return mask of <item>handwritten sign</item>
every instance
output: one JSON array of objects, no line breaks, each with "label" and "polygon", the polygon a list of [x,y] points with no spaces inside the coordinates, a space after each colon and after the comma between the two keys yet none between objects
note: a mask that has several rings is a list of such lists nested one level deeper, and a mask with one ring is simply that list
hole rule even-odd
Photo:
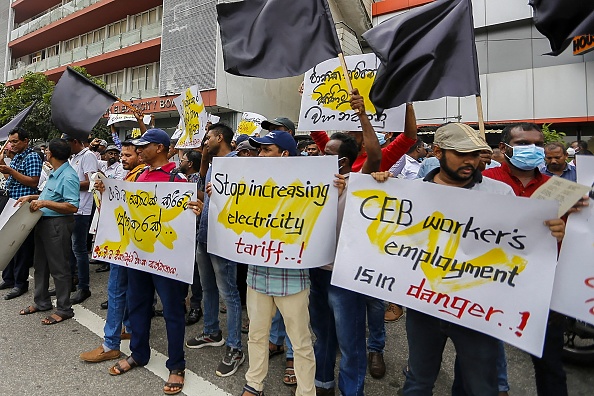
[{"label": "handwritten sign", "polygon": [[266,117],[256,113],[248,112],[244,112],[241,120],[238,126],[236,133],[240,135],[243,134],[253,136],[259,136],[262,129],[261,127],[261,123],[266,120]]},{"label": "handwritten sign", "polygon": [[[337,130],[356,131],[361,130],[359,116],[350,108],[350,96],[338,57],[319,64],[304,74],[304,88],[299,119],[298,130],[310,131],[321,130]],[[364,54],[360,55],[347,56],[346,60],[353,87],[358,89],[360,94],[364,97],[366,112],[376,132],[400,132],[404,130],[405,105],[385,110],[383,114],[377,117],[375,108],[369,99],[369,93],[377,72],[380,63],[375,54]]]},{"label": "handwritten sign", "polygon": [[332,182],[338,166],[336,156],[309,158],[214,158],[212,172],[212,194],[210,200],[208,238],[208,252],[241,263],[282,268],[305,268],[318,267],[332,262],[334,258],[338,193]]},{"label": "handwritten sign", "polygon": [[[138,125],[137,120],[133,114],[110,114],[108,119],[107,126],[115,125],[125,127],[137,127]],[[143,122],[145,125],[149,125],[151,120],[151,115],[143,115]]]},{"label": "handwritten sign", "polygon": [[92,258],[159,275],[191,284],[193,279],[195,248],[195,216],[192,211],[186,210],[187,204],[196,194],[196,185],[192,183],[136,183],[104,178],[105,189],[102,198],[101,211]]},{"label": "handwritten sign", "polygon": [[550,201],[530,200],[509,195],[498,195],[418,181],[391,179],[380,185],[367,175],[351,174],[345,211],[332,280],[334,285],[397,303],[456,324],[476,330],[500,339],[540,357],[542,351],[556,262],[556,242],[543,222],[556,216],[558,203]]},{"label": "handwritten sign", "polygon": [[206,133],[205,129],[207,121],[207,115],[204,104],[197,86],[191,86],[181,95],[173,100],[176,106],[180,115],[183,131],[175,147],[177,149],[187,149],[200,147],[202,139]]},{"label": "handwritten sign", "polygon": [[[594,189],[590,193],[591,199],[588,207],[584,207],[580,212],[571,214],[568,218],[566,232],[562,245],[558,263],[551,305],[551,309],[561,313],[594,325],[594,266],[592,262],[594,255]],[[594,187],[594,156],[576,156],[577,168],[577,179],[580,184],[585,184]]]},{"label": "handwritten sign", "polygon": [[562,216],[585,195],[590,191],[590,187],[588,187],[560,177],[551,177],[531,195],[531,198],[547,200],[554,200],[559,202],[558,218]]}]

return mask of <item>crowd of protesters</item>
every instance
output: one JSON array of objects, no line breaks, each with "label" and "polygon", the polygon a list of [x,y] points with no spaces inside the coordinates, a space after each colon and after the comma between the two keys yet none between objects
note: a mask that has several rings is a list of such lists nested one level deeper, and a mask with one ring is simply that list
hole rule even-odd
[{"label": "crowd of protesters", "polygon": [[[28,289],[29,267],[34,267],[34,302],[19,312],[21,316],[52,310],[51,295],[57,296],[57,310],[42,320],[43,325],[52,325],[74,317],[72,305],[84,302],[90,295],[88,239],[95,204],[92,191],[94,175],[99,171],[104,177],[134,182],[144,181],[197,183],[199,193],[189,207],[196,215],[197,248],[192,285],[135,269],[104,263],[97,271],[110,271],[107,287],[108,300],[101,304],[107,311],[103,343],[95,349],[81,353],[80,358],[88,363],[119,359],[108,371],[115,376],[147,364],[150,358],[150,325],[153,315],[163,315],[166,322],[169,377],[162,390],[167,395],[183,391],[186,362],[185,348],[225,347],[215,374],[222,377],[233,375],[250,356],[242,396],[263,395],[270,357],[285,354],[284,384],[291,385],[298,396],[328,395],[363,396],[366,372],[379,379],[387,373],[383,355],[386,342],[385,324],[403,318],[406,308],[330,284],[333,264],[313,269],[281,269],[237,263],[207,252],[211,162],[214,157],[245,157],[336,156],[339,171],[333,184],[339,193],[337,236],[340,231],[350,172],[368,173],[380,183],[391,176],[504,195],[529,196],[551,176],[576,181],[574,155],[591,155],[584,141],[573,142],[569,148],[561,143],[546,143],[538,125],[526,123],[509,125],[503,130],[501,142],[494,151],[473,128],[461,123],[449,123],[437,128],[432,147],[418,137],[413,105],[407,103],[404,133],[376,133],[366,117],[361,118],[360,132],[312,132],[306,139],[296,140],[294,122],[282,116],[262,123],[266,136],[238,136],[224,123],[211,124],[200,148],[178,152],[179,163],[170,162],[174,144],[166,132],[156,128],[146,129],[137,115],[143,134],[116,147],[96,138],[88,142],[65,134],[36,153],[30,146],[27,130],[13,130],[1,162],[10,157],[10,165],[0,165],[0,172],[6,175],[6,193],[20,203],[29,202],[31,211],[43,211],[42,219],[3,272],[0,289],[7,289],[6,300],[22,296]],[[509,390],[503,343],[482,333],[407,308],[406,319],[409,353],[404,395],[431,395],[439,371],[445,339],[450,338],[456,347],[456,375],[452,395],[506,395]],[[567,396],[566,376],[561,364],[562,330],[558,314],[551,311],[542,358],[533,357],[538,395]],[[547,224],[552,235],[561,242],[565,227],[562,219],[551,219]],[[350,106],[359,114],[365,114],[363,98],[354,90]],[[131,355],[120,360],[120,340],[130,339]],[[186,327],[202,321],[201,330],[187,334]],[[222,329],[218,322],[222,308],[226,313],[226,328]],[[155,293],[161,301],[163,311],[155,309]],[[242,345],[241,332],[248,332],[248,345]],[[334,377],[338,350],[340,354],[338,378]],[[95,188],[100,194],[103,185],[97,182]],[[50,288],[50,274],[55,287]]]}]

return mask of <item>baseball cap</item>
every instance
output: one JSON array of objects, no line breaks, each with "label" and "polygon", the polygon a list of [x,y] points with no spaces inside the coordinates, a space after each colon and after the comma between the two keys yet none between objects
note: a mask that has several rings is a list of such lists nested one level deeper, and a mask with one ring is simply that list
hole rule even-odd
[{"label": "baseball cap", "polygon": [[245,134],[239,134],[235,139],[237,145],[238,145],[243,142],[248,140],[249,136]]},{"label": "baseball cap", "polygon": [[254,147],[258,148],[262,145],[276,145],[282,150],[287,150],[290,156],[296,156],[298,155],[296,147],[296,143],[292,135],[287,132],[283,131],[272,131],[263,137],[249,137],[249,143]]},{"label": "baseball cap", "polygon": [[467,153],[475,151],[487,150],[492,152],[491,148],[476,130],[465,124],[459,123],[448,123],[438,128],[435,133],[434,144],[438,146],[442,149],[451,149],[463,153]]},{"label": "baseball cap", "polygon": [[115,151],[120,152],[120,150],[117,146],[113,145],[108,145],[105,151],[106,152],[111,151]]},{"label": "baseball cap", "polygon": [[154,128],[156,129],[150,129],[145,132],[140,138],[132,141],[135,146],[142,146],[147,145],[151,143],[161,144],[167,147],[171,146],[170,145],[170,139],[167,133],[161,129]]},{"label": "baseball cap", "polygon": [[108,146],[107,141],[105,140],[100,140],[99,143],[99,145],[104,146]]},{"label": "baseball cap", "polygon": [[283,126],[290,130],[294,132],[295,130],[295,126],[293,122],[289,119],[285,117],[278,117],[271,121],[266,120],[261,123],[261,127],[266,130],[275,130],[274,126]]},{"label": "baseball cap", "polygon": [[257,148],[251,145],[249,141],[248,140],[244,140],[238,144],[236,148],[237,153],[238,152],[244,150],[257,150]]}]

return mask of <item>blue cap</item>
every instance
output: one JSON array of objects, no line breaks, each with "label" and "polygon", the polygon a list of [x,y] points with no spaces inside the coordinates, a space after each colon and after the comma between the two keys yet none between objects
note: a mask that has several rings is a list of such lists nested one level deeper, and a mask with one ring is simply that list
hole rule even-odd
[{"label": "blue cap", "polygon": [[150,129],[145,132],[140,138],[132,141],[132,144],[136,146],[142,146],[147,145],[151,143],[161,144],[167,147],[171,146],[170,145],[170,140],[169,136],[166,132],[161,129],[154,129]]},{"label": "blue cap", "polygon": [[257,137],[250,137],[249,140],[253,147],[259,148],[262,145],[277,145],[282,151],[287,150],[290,156],[296,156],[298,155],[295,141],[292,135],[287,132],[283,131],[272,131],[263,137],[255,138]]},{"label": "blue cap", "polygon": [[237,136],[236,140],[235,140],[237,145],[238,145],[242,142],[248,140],[249,136],[245,134],[241,134]]}]

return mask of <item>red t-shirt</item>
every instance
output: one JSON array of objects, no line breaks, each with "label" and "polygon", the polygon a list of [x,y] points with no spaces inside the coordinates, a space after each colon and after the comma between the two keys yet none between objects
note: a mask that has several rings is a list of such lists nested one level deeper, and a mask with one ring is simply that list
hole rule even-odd
[{"label": "red t-shirt", "polygon": [[[170,180],[171,171],[176,168],[176,164],[173,162],[169,162],[169,163],[161,167],[151,170],[148,166],[137,179],[136,182],[169,182]],[[181,174],[177,173],[174,180],[176,182],[187,182],[187,179]]]},{"label": "red t-shirt", "polygon": [[[387,171],[405,154],[416,141],[415,139],[411,139],[403,134],[399,134],[387,147],[382,148],[382,157],[380,167],[380,171]],[[330,140],[326,132],[320,131],[310,132],[310,135],[317,145],[320,151],[323,152],[328,141]],[[367,158],[367,153],[363,152],[356,159],[351,168],[352,172],[359,172],[361,169]]]},{"label": "red t-shirt", "polygon": [[500,167],[491,168],[483,171],[482,175],[489,178],[503,182],[511,186],[517,196],[526,197],[530,197],[535,191],[537,189],[547,181],[550,177],[542,174],[538,169],[534,169],[535,176],[525,187],[519,179],[511,174],[511,170],[509,166],[506,162],[503,162]]}]

